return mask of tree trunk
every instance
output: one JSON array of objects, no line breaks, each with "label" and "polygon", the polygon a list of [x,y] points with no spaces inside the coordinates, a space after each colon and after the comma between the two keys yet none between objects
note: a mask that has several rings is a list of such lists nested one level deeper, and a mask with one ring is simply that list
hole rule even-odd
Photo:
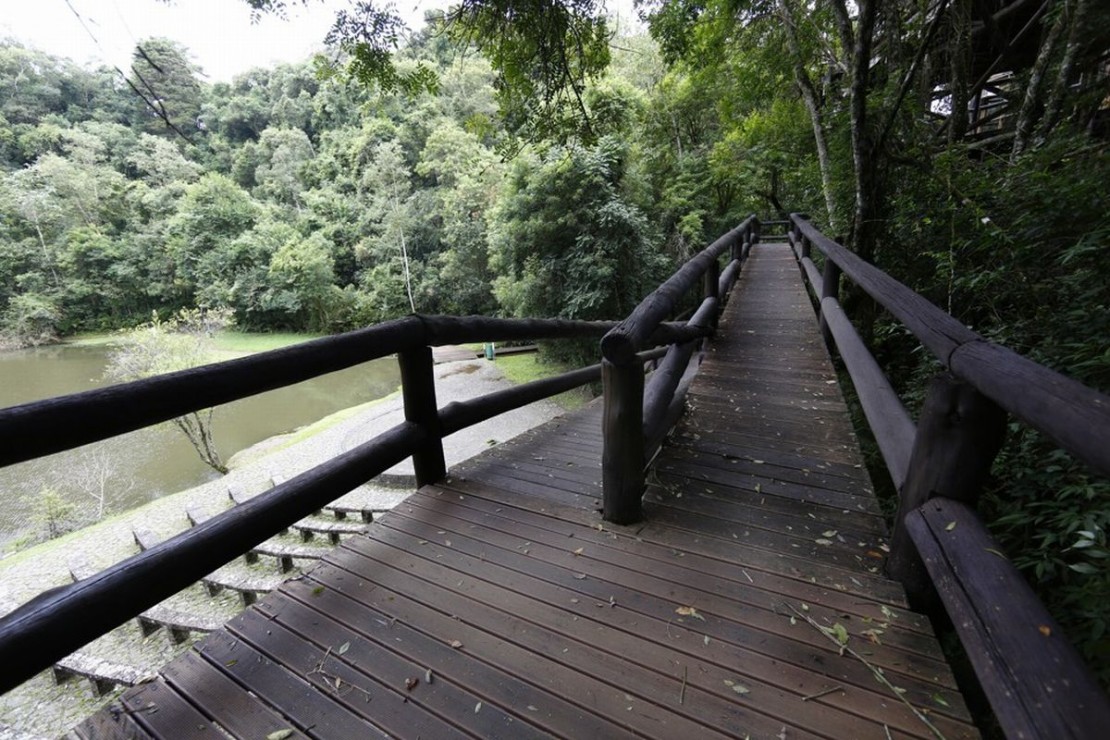
[{"label": "tree trunk", "polygon": [[951,28],[949,39],[951,111],[948,134],[949,146],[962,139],[966,134],[968,125],[969,89],[969,74],[972,0],[956,0],[952,5],[950,17]]},{"label": "tree trunk", "polygon": [[[873,258],[876,184],[876,173],[873,160],[874,154],[867,113],[867,101],[869,90],[872,43],[878,9],[878,0],[862,0],[859,4],[859,18],[851,62],[850,104],[852,156],[855,185],[855,209],[852,223],[850,240],[855,251],[862,258],[869,261]],[[834,6],[844,7],[844,0],[835,0]]]},{"label": "tree trunk", "polygon": [[802,97],[811,120],[817,152],[819,168],[830,230],[834,232],[838,231],[834,193],[831,174],[831,165],[826,134],[816,90],[805,68],[797,35],[797,28],[793,12],[788,4],[788,0],[778,0],[779,13],[782,18],[792,59],[796,85]]},{"label": "tree trunk", "polygon": [[1058,123],[1063,100],[1081,43],[1079,38],[1084,27],[1088,10],[1090,5],[1089,0],[1078,0],[1075,11],[1072,15],[1068,37],[1063,58],[1059,66],[1054,84],[1040,125],[1038,129],[1038,135],[1042,138],[1046,137]]},{"label": "tree trunk", "polygon": [[1025,96],[1020,109],[1015,130],[1015,136],[1011,154],[1011,162],[1015,161],[1028,146],[1043,99],[1043,82],[1058,43],[1066,24],[1066,13],[1061,11],[1055,20],[1039,51],[1030,74]]}]

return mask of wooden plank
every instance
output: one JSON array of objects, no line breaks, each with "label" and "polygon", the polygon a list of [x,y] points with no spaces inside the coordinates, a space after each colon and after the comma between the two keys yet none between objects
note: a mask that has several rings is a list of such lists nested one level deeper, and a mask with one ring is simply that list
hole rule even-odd
[{"label": "wooden plank", "polygon": [[835,589],[820,587],[807,580],[798,580],[755,568],[745,568],[741,550],[732,542],[722,542],[723,551],[713,554],[700,554],[689,549],[679,550],[669,542],[656,542],[646,529],[597,528],[597,517],[571,508],[548,509],[531,499],[508,493],[502,494],[492,487],[466,489],[466,495],[460,500],[458,487],[448,485],[426,489],[427,495],[450,496],[457,507],[468,507],[497,516],[504,514],[514,521],[565,536],[568,522],[579,526],[573,531],[575,547],[589,544],[633,553],[646,559],[645,572],[652,572],[662,564],[669,568],[677,563],[701,573],[711,573],[728,582],[727,592],[742,601],[755,596],[765,589],[773,595],[757,603],[764,608],[771,608],[783,595],[813,604],[822,604],[838,612],[857,615],[862,621],[889,621],[895,630],[904,629],[931,636],[932,631],[927,618],[894,608],[888,609],[894,616],[887,619],[879,604],[859,600],[856,595]]},{"label": "wooden plank", "polygon": [[224,736],[209,718],[199,712],[179,695],[160,678],[127,691],[119,700],[124,712],[141,726],[146,736],[187,740],[215,740]]},{"label": "wooden plank", "polygon": [[[323,660],[325,653],[293,640],[270,640],[265,647],[275,650],[262,651],[242,637],[222,631],[209,636],[195,647],[199,653],[235,681],[243,692],[249,692],[269,706],[279,709],[293,728],[325,737],[351,737],[384,736],[385,732],[367,714],[373,710],[375,719],[384,718],[387,713],[386,701],[371,707],[364,694],[356,690],[356,683],[349,692],[315,690],[313,681],[324,681],[323,675],[311,673]],[[415,711],[409,716],[415,733],[434,731],[426,737],[456,737],[449,727],[435,722],[430,728]]]},{"label": "wooden plank", "polygon": [[[175,688],[206,716],[214,718],[222,729],[237,737],[265,738],[272,733],[290,732],[289,737],[304,738],[304,734],[295,730],[283,716],[243,689],[229,677],[195,652],[188,652],[163,669],[163,676],[166,683]],[[175,717],[172,721],[176,726],[180,721]]]},{"label": "wooden plank", "polygon": [[1110,702],[1062,630],[1033,593],[1021,573],[1000,553],[993,539],[971,509],[958,502],[937,497],[906,517],[906,526],[923,559],[998,720],[1008,738],[1091,738],[1101,736],[1110,725]]},{"label": "wooden plank", "polygon": [[80,740],[145,740],[153,737],[137,723],[132,718],[119,704],[113,703],[107,708],[87,718],[74,728],[65,736],[66,740],[74,736]]},{"label": "wooden plank", "polygon": [[[771,725],[788,717],[794,728],[819,732],[842,720],[841,736],[849,735],[850,721],[825,708],[811,709],[795,695],[792,699],[783,692],[798,690],[796,682],[826,674],[864,691],[874,685],[874,676],[858,662],[830,660],[837,653],[834,647],[816,651],[784,643],[775,660],[756,651],[776,641],[769,635],[756,635],[744,626],[722,621],[708,611],[702,620],[679,619],[674,611],[684,603],[644,591],[639,595],[614,583],[591,577],[576,578],[573,569],[550,569],[562,574],[558,585],[544,584],[522,568],[544,566],[543,560],[507,550],[493,551],[486,544],[483,558],[465,555],[461,550],[463,539],[451,537],[451,547],[428,540],[424,546],[414,537],[381,533],[374,543],[352,542],[352,546],[381,566],[404,569],[399,580],[385,572],[372,571],[374,582],[396,590],[412,589],[411,576],[417,576],[436,590],[431,603],[451,605],[450,610],[466,622],[472,621],[455,594],[463,593],[493,607],[543,624],[555,610],[568,609],[579,617],[573,633],[592,636],[597,648],[612,652],[606,660],[590,660],[590,666],[599,662],[620,670],[632,695],[654,683],[648,678],[636,680],[634,665],[620,666],[621,656],[633,656],[633,664],[664,669],[682,661],[670,651],[684,652],[688,658],[712,655],[708,660],[720,662],[711,673],[730,670],[761,695],[753,704],[757,711],[773,716]],[[902,674],[898,680],[917,701],[937,687]],[[420,554],[423,559],[398,561],[395,554],[381,548],[386,540],[401,550]],[[907,712],[898,726],[912,732],[912,716]],[[513,569],[501,564],[503,559],[525,564]],[[872,709],[877,703],[874,698],[864,703]],[[672,637],[680,629],[686,640]],[[704,645],[704,636],[711,636],[710,645]],[[819,668],[820,672],[790,669]],[[767,682],[781,680],[781,687]],[[481,561],[481,572],[474,568]]]},{"label": "wooden plank", "polygon": [[405,458],[421,435],[408,424],[400,424],[375,438],[306,472],[281,485],[104,570],[90,578],[45,593],[0,618],[0,663],[6,667],[0,674],[0,691],[8,690],[97,637],[197,581],[288,526]]},{"label": "wooden plank", "polygon": [[[794,598],[766,588],[773,579],[754,569],[759,581],[734,563],[728,568],[716,562],[710,574],[696,568],[686,556],[678,559],[670,550],[665,558],[651,558],[641,554],[643,547],[633,539],[626,548],[615,543],[613,537],[579,526],[545,527],[526,511],[496,512],[488,505],[478,508],[473,497],[468,502],[457,502],[441,491],[440,496],[420,495],[412,500],[418,511],[408,514],[411,518],[466,535],[481,531],[480,542],[518,548],[521,539],[554,551],[526,548],[532,558],[543,552],[542,562],[562,565],[584,573],[607,577],[624,570],[657,580],[657,586],[651,593],[666,593],[684,603],[708,604],[703,599],[712,599],[723,614],[742,615],[745,622],[760,629],[818,644],[825,638],[819,635],[798,635],[780,615],[783,598]],[[940,654],[936,641],[923,641],[894,624],[884,633],[892,635],[883,645],[900,650],[905,646],[922,657],[933,658]],[[834,608],[824,611],[821,598],[814,607],[819,615],[833,617],[842,612]],[[677,595],[682,589],[692,589],[686,598]],[[746,611],[741,605],[756,607],[759,611]],[[744,588],[738,590],[734,584],[743,584]]]},{"label": "wooden plank", "polygon": [[[655,649],[607,623],[611,619],[627,620],[627,616],[599,601],[580,599],[580,592],[564,589],[559,603],[577,611],[567,613],[539,603],[522,592],[515,578],[513,588],[497,586],[463,572],[446,570],[448,565],[416,558],[398,561],[395,549],[378,547],[365,553],[371,571],[358,567],[361,578],[372,572],[380,597],[376,604],[386,609],[401,622],[423,626],[433,622],[423,609],[449,604],[451,613],[459,618],[456,624],[446,623],[441,636],[453,635],[488,660],[507,658],[505,669],[517,672],[518,680],[551,680],[565,671],[552,665],[552,661],[571,670],[558,682],[560,694],[604,717],[618,718],[629,732],[672,737],[684,729],[698,737],[721,737],[722,733],[700,723],[707,717],[714,718],[716,726],[735,736],[781,730],[781,722],[761,711],[758,705],[732,702],[723,680],[727,675],[722,667],[691,662],[682,655],[659,656]],[[688,662],[688,704],[677,704],[682,677],[674,668]],[[487,643],[491,635],[506,635],[512,642],[498,639],[494,648]],[[469,626],[480,625],[489,632],[482,636]],[[396,571],[392,565],[404,561],[405,572]],[[559,734],[579,736],[572,728]],[[771,687],[767,693],[782,691]]]},{"label": "wooden plank", "polygon": [[[513,680],[513,676],[471,657],[476,643],[469,642],[469,650],[455,649],[449,643],[405,626],[386,613],[350,597],[337,576],[320,594],[298,588],[266,604],[267,622],[276,622],[310,640],[319,647],[349,645],[342,658],[334,659],[364,673],[372,671],[374,679],[394,688],[399,698],[454,722],[462,729],[482,738],[507,734],[522,738],[546,736],[542,730],[576,726],[595,737],[616,731],[615,725],[602,719],[592,719],[556,693]],[[542,715],[528,707],[544,707]],[[402,652],[395,652],[399,643],[405,647]],[[480,702],[483,709],[475,713],[474,709]],[[533,727],[527,720],[538,720]]]}]

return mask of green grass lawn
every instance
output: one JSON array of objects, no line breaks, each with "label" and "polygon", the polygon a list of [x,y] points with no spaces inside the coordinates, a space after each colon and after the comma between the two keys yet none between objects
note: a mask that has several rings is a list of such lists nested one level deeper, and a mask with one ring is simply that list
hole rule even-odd
[{"label": "green grass lawn", "polygon": [[238,331],[222,331],[215,336],[214,341],[217,350],[225,352],[246,353],[257,353],[281,348],[324,336],[323,334],[316,334],[285,332],[263,333],[250,333]]},{"label": "green grass lawn", "polygon": [[[539,353],[526,353],[522,354],[497,356],[495,361],[498,367],[509,380],[515,384],[521,384],[553,376],[576,369],[567,364],[552,362],[543,359]],[[579,408],[593,398],[587,387],[583,387],[562,393],[550,399],[567,410],[573,410]]]}]

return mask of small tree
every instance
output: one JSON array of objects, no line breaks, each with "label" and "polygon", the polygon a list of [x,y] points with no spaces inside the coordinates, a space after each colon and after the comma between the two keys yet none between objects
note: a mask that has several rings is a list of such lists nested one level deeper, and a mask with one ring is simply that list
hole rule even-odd
[{"label": "small tree", "polygon": [[45,531],[46,539],[52,539],[73,530],[76,525],[74,505],[62,494],[50,487],[43,487],[39,492],[32,505],[32,518],[36,525],[41,525]]},{"label": "small tree", "polygon": [[[216,331],[230,325],[230,310],[209,311],[194,309],[181,311],[167,322],[154,317],[150,323],[126,334],[115,350],[111,353],[106,374],[112,380],[125,382],[181,370],[205,364],[212,360],[213,348],[211,337]],[[228,472],[212,437],[212,420],[214,409],[209,408],[190,413],[172,420],[173,424],[184,434],[205,464],[222,474]]]},{"label": "small tree", "polygon": [[119,462],[122,458],[121,440],[117,438],[87,445],[80,449],[80,453],[72,464],[57,472],[56,479],[59,487],[78,491],[90,499],[95,511],[95,519],[99,521],[104,517],[112,495],[121,496],[134,487],[135,483],[133,479],[121,477]]}]

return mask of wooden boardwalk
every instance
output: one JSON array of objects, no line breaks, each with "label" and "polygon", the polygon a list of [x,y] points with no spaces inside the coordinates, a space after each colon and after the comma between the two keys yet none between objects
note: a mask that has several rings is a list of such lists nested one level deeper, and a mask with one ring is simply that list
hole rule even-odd
[{"label": "wooden boardwalk", "polygon": [[642,524],[614,527],[600,521],[600,409],[596,404],[517,438],[457,468],[443,484],[425,487],[298,580],[289,582],[142,685],[77,729],[80,736],[220,737],[215,725],[235,737],[467,737],[850,738],[965,737],[977,735],[927,620],[906,610],[901,586],[881,576],[885,529],[792,255],[783,245],[757,245],[721,322],[720,331],[690,391],[688,414],[652,465]]}]

